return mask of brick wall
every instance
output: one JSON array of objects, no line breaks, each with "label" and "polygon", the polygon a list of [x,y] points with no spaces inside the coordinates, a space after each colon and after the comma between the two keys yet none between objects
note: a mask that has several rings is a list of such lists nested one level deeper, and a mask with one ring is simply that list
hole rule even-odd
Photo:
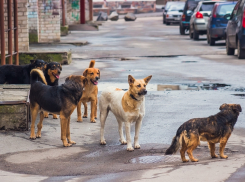
[{"label": "brick wall", "polygon": [[37,8],[38,8],[37,4],[37,0],[27,0],[29,1],[28,12],[28,18],[29,32],[33,33],[37,33],[38,31],[38,13]]},{"label": "brick wall", "polygon": [[38,0],[38,7],[39,27],[39,33],[38,31],[39,41],[40,43],[59,42],[60,40],[60,0]]},{"label": "brick wall", "polygon": [[[28,0],[18,0],[18,33],[19,39],[18,37],[19,45],[19,51],[28,51],[29,49],[29,42],[28,27],[27,8],[27,4]],[[4,3],[4,21],[5,29],[9,28],[8,27],[7,7],[7,0],[5,0]],[[5,45],[6,55],[8,51],[8,42],[7,44],[8,38],[8,34],[9,33],[5,32]],[[12,13],[13,11],[13,3],[12,5]],[[13,42],[14,42],[14,34],[13,37]],[[12,21],[12,26],[14,27],[13,23]],[[14,43],[13,43],[13,47],[14,47]],[[13,15],[14,17],[14,12]],[[0,47],[1,49],[1,44]],[[12,49],[14,50],[14,48]]]}]

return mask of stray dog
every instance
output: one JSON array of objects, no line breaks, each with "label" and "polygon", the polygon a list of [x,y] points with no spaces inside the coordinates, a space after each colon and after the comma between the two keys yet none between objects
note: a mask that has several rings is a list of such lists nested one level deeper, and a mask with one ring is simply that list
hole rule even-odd
[{"label": "stray dog", "polygon": [[[60,86],[48,86],[44,75],[42,71],[34,68],[31,72],[31,82],[30,97],[31,119],[32,117],[31,126],[31,131],[30,138],[32,139],[41,138],[41,131],[43,124],[42,124],[44,117],[43,111],[54,113],[60,115],[61,131],[61,139],[63,143],[63,146],[67,147],[76,143],[70,139],[70,117],[73,112],[77,106],[79,101],[82,96],[84,87],[87,83],[87,79],[83,76],[74,76],[72,75],[67,78],[66,79],[65,83]],[[40,110],[40,120],[37,126],[38,128],[37,134],[35,136],[35,122],[37,115]]]},{"label": "stray dog", "polygon": [[[116,118],[119,126],[118,128],[120,137],[120,141],[123,145],[127,144],[127,151],[133,151],[135,147],[135,149],[139,149],[140,147],[138,139],[139,135],[139,131],[142,123],[142,120],[145,114],[145,96],[147,93],[146,86],[152,77],[151,75],[141,80],[135,80],[132,75],[128,75],[129,90],[125,92],[121,89],[114,87],[109,87],[104,91],[101,94],[99,102],[100,111],[101,133],[101,139],[100,144],[105,146],[106,142],[104,136],[104,128],[106,119],[110,109]],[[130,129],[132,122],[135,122],[135,130],[134,145],[133,149],[131,142]],[[126,132],[126,136],[127,142],[124,137],[122,126],[123,122],[125,123]]]},{"label": "stray dog", "polygon": [[185,157],[186,150],[189,157],[192,162],[198,162],[198,159],[195,159],[192,154],[193,150],[200,144],[200,140],[203,141],[207,141],[209,146],[210,152],[212,158],[216,158],[218,157],[215,153],[215,143],[220,143],[220,157],[224,159],[228,158],[228,156],[224,154],[224,150],[227,142],[230,136],[237,121],[239,114],[242,110],[241,106],[238,104],[224,104],[219,107],[221,111],[215,115],[210,116],[207,118],[200,118],[192,119],[182,124],[178,129],[175,137],[173,138],[171,146],[166,150],[165,154],[167,155],[171,154],[176,153],[181,145],[180,155],[183,162],[189,162]]},{"label": "stray dog", "polygon": [[77,120],[78,122],[82,122],[81,111],[81,103],[83,103],[84,107],[84,113],[83,118],[87,118],[88,113],[87,110],[87,102],[91,102],[91,111],[90,120],[93,124],[94,123],[97,121],[95,120],[97,117],[97,106],[98,100],[97,96],[98,92],[98,86],[97,88],[98,81],[100,78],[100,70],[96,68],[94,68],[95,62],[96,61],[92,60],[89,65],[89,69],[88,67],[83,73],[83,76],[87,77],[88,83],[85,87],[82,98],[78,104],[77,109],[77,114],[78,118]]},{"label": "stray dog", "polygon": [[[45,78],[47,82],[47,85],[52,86],[58,86],[58,83],[61,71],[62,71],[62,67],[60,63],[54,62],[50,62],[52,63],[48,63],[45,70],[44,71]],[[48,114],[49,114],[48,112],[44,112],[44,118],[48,118]],[[53,119],[58,119],[58,116],[55,114],[53,114]]]},{"label": "stray dog", "polygon": [[42,60],[39,59],[35,60],[30,60],[31,64],[19,66],[15,65],[6,65],[0,66],[0,84],[30,84],[30,73],[32,69],[36,68],[41,70],[45,69],[46,64],[47,63]]}]

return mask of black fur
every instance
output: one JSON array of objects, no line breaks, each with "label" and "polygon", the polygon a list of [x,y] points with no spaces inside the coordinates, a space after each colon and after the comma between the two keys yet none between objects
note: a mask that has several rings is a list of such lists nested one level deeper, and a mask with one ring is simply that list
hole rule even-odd
[{"label": "black fur", "polygon": [[6,84],[4,83],[11,84],[30,84],[30,73],[32,69],[36,68],[40,67],[39,68],[43,69],[46,63],[42,60],[36,59],[38,60],[30,60],[31,64],[27,65],[18,66],[16,65],[6,65],[0,66],[0,84]]}]

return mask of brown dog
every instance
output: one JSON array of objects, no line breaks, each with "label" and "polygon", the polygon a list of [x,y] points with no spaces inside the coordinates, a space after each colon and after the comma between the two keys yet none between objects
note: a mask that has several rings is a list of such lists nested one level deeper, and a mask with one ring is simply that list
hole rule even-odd
[{"label": "brown dog", "polygon": [[[70,139],[70,117],[73,112],[77,106],[77,105],[81,98],[83,93],[83,89],[87,83],[87,79],[83,76],[74,76],[72,75],[67,78],[66,79],[65,83],[60,86],[48,86],[43,73],[41,70],[35,69],[31,71],[31,78],[30,101],[30,106],[32,119],[31,124],[31,131],[30,138],[32,139],[41,138],[41,131],[43,124],[42,124],[44,117],[43,111],[54,113],[60,115],[61,131],[61,139],[63,143],[63,146],[67,147],[76,143]],[[40,112],[40,120],[37,126],[38,128],[37,134],[35,136],[35,122],[38,112]]]},{"label": "brown dog", "polygon": [[189,157],[192,162],[197,162],[198,160],[193,157],[192,153],[195,148],[200,144],[200,140],[203,141],[207,141],[210,149],[211,158],[215,158],[219,157],[215,153],[215,144],[220,142],[220,157],[225,159],[229,157],[223,153],[227,142],[230,136],[237,121],[239,114],[242,110],[241,106],[238,104],[222,104],[220,107],[220,112],[215,115],[210,116],[206,118],[198,118],[192,119],[182,124],[178,129],[176,135],[173,139],[171,146],[166,150],[165,154],[167,155],[171,154],[176,153],[181,145],[180,155],[181,153],[181,158],[183,162],[189,162],[185,157],[186,150]]},{"label": "brown dog", "polygon": [[77,120],[78,122],[82,122],[81,111],[81,103],[83,103],[84,107],[84,113],[83,118],[87,118],[88,113],[87,110],[87,102],[91,102],[91,110],[90,121],[94,123],[96,122],[97,114],[97,104],[98,100],[97,96],[98,92],[98,86],[97,88],[98,81],[100,78],[100,70],[96,68],[94,68],[95,62],[93,59],[90,63],[89,68],[88,68],[83,72],[83,76],[87,78],[88,82],[88,83],[85,87],[85,89],[83,93],[83,95],[77,107],[77,114],[78,118]]}]

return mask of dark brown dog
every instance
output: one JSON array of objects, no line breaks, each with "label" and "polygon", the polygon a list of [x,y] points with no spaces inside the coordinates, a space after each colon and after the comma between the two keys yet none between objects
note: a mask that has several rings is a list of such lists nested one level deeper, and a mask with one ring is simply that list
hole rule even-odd
[{"label": "dark brown dog", "polygon": [[167,155],[171,154],[176,153],[181,145],[180,155],[183,162],[189,162],[185,157],[186,150],[189,157],[192,162],[197,162],[198,160],[193,157],[192,153],[195,148],[200,144],[200,140],[203,141],[207,141],[210,149],[211,158],[215,158],[219,157],[215,153],[215,144],[220,142],[220,157],[225,159],[229,157],[224,153],[225,146],[230,136],[237,121],[239,114],[242,110],[241,106],[238,104],[224,104],[220,106],[220,112],[215,115],[211,116],[207,118],[200,118],[192,119],[182,124],[178,129],[176,135],[173,139],[171,146],[166,150],[165,154]]},{"label": "dark brown dog", "polygon": [[[58,86],[58,84],[60,76],[62,69],[62,67],[60,63],[55,62],[51,62],[46,65],[46,69],[44,70],[44,74],[48,85],[51,86]],[[44,118],[48,118],[49,113],[48,112],[44,112]],[[58,116],[55,114],[53,114],[53,119],[58,119]]]},{"label": "dark brown dog", "polygon": [[[42,124],[44,117],[43,111],[54,113],[60,115],[61,131],[61,139],[65,147],[72,146],[70,145],[75,144],[75,142],[71,140],[70,135],[70,117],[76,107],[82,96],[84,87],[87,83],[87,79],[83,76],[74,76],[72,75],[67,78],[66,79],[65,83],[60,86],[48,86],[45,79],[43,72],[40,70],[35,69],[31,71],[31,84],[30,97],[31,119],[32,117],[31,126],[31,131],[30,138],[33,139],[40,138],[41,134]],[[37,115],[40,110],[40,120],[37,126],[38,128],[37,134],[35,136],[35,122]],[[41,82],[37,80],[43,81]]]},{"label": "dark brown dog", "polygon": [[87,118],[87,102],[91,102],[91,110],[90,121],[94,123],[96,122],[97,114],[97,106],[98,100],[97,96],[98,92],[98,86],[97,88],[98,81],[100,78],[100,70],[96,68],[94,68],[95,62],[93,59],[90,63],[89,68],[88,68],[83,72],[83,76],[87,77],[88,83],[85,87],[85,89],[82,97],[77,107],[77,114],[78,118],[77,120],[78,122],[82,122],[81,111],[81,103],[83,103],[84,107],[84,113],[83,118]]}]

